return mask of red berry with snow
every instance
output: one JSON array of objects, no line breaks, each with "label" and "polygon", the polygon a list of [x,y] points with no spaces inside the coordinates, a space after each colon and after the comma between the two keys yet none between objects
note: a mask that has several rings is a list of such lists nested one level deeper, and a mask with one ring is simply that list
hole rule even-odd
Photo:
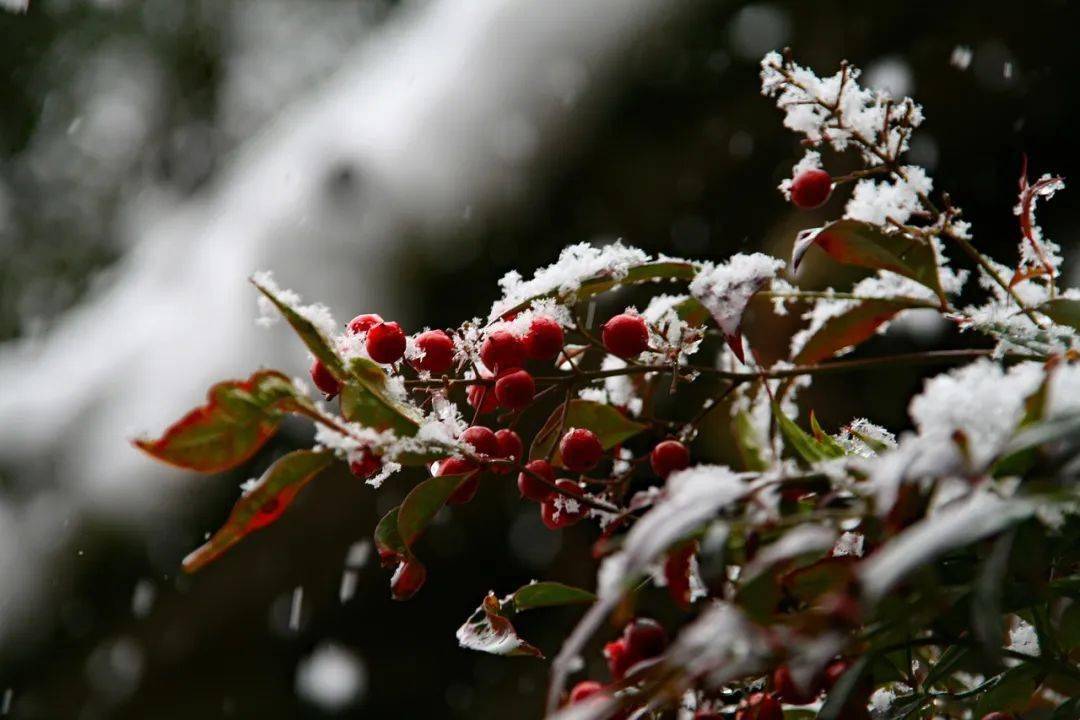
[{"label": "red berry with snow", "polygon": [[736,715],[736,720],[783,720],[783,712],[780,702],[773,697],[762,693],[755,693],[744,699],[739,705]]},{"label": "red berry with snow", "polygon": [[502,372],[495,385],[495,395],[499,405],[505,408],[515,410],[527,407],[533,400],[536,388],[535,383],[530,373],[521,369]]},{"label": "red berry with snow", "polygon": [[476,454],[486,456],[489,458],[495,458],[500,456],[500,446],[496,435],[490,428],[478,425],[467,428],[461,435],[459,439],[463,442],[471,445],[474,449]]},{"label": "red berry with snow", "polygon": [[792,203],[797,207],[804,210],[814,209],[824,204],[829,198],[832,188],[832,180],[828,173],[818,168],[812,168],[800,172],[793,180],[790,187],[790,195]]},{"label": "red berry with snow", "polygon": [[480,353],[481,360],[487,368],[495,372],[521,367],[525,361],[526,353],[524,342],[518,337],[507,330],[496,330],[488,335],[481,346]]},{"label": "red berry with snow", "polygon": [[570,526],[576,523],[584,517],[587,509],[583,504],[575,500],[574,497],[582,497],[584,493],[576,482],[568,479],[560,479],[556,481],[556,485],[562,492],[554,492],[541,503],[541,519],[549,529],[557,529]]},{"label": "red berry with snow", "polygon": [[574,472],[585,472],[596,466],[603,453],[603,448],[596,434],[586,428],[572,428],[564,434],[560,442],[560,450],[563,466]]},{"label": "red berry with snow", "polygon": [[799,705],[810,703],[816,698],[816,692],[811,688],[804,688],[798,685],[792,677],[789,668],[785,665],[780,665],[774,672],[772,677],[773,689],[776,695],[782,702]]},{"label": "red berry with snow", "polygon": [[625,313],[611,317],[603,327],[602,337],[603,343],[608,352],[622,358],[630,358],[638,355],[648,348],[649,336],[647,327],[643,318],[635,314]]},{"label": "red berry with snow", "polygon": [[376,325],[383,322],[382,317],[377,314],[362,314],[353,318],[348,324],[347,329],[350,334],[357,335],[368,331]]},{"label": "red berry with snow", "polygon": [[648,618],[637,618],[624,628],[623,638],[631,655],[638,661],[655,657],[660,655],[666,650],[668,642],[667,634],[663,627],[656,621]]},{"label": "red berry with snow", "polygon": [[524,346],[528,357],[537,360],[553,360],[562,349],[565,341],[563,329],[557,321],[548,316],[538,316],[533,319],[523,338]]},{"label": "red berry with snow", "polygon": [[667,478],[670,473],[687,468],[690,463],[690,453],[686,445],[676,440],[665,440],[655,446],[650,455],[650,463],[654,472],[662,478]]},{"label": "red berry with snow", "polygon": [[[524,455],[524,448],[522,439],[515,431],[505,428],[495,432],[495,436],[499,447],[497,457],[501,459],[519,462]],[[504,467],[497,467],[492,470],[498,474],[505,474],[510,472],[510,468]]]},{"label": "red berry with snow", "polygon": [[518,487],[522,497],[539,502],[545,502],[554,492],[551,486],[536,478],[534,474],[547,479],[553,484],[555,480],[554,473],[548,461],[541,459],[537,459],[526,464],[526,468],[529,472],[520,472],[518,479]]},{"label": "red berry with snow", "polygon": [[320,392],[329,398],[336,396],[340,391],[341,387],[339,382],[319,359],[315,359],[310,368],[310,375],[313,382]]},{"label": "red berry with snow", "polygon": [[452,365],[455,351],[452,339],[443,330],[431,330],[421,333],[415,340],[416,347],[423,352],[423,356],[412,363],[416,369],[435,374],[439,374],[448,370]]},{"label": "red berry with snow", "polygon": [[351,460],[349,466],[351,473],[358,478],[363,479],[369,478],[380,470],[382,465],[380,456],[374,453],[369,448],[365,448],[357,454]]},{"label": "red berry with snow", "polygon": [[406,346],[406,336],[397,322],[383,322],[372,327],[368,332],[366,342],[366,348],[369,356],[376,362],[386,364],[397,362],[404,354]]},{"label": "red berry with snow", "polygon": [[577,683],[571,691],[569,697],[569,704],[573,705],[581,702],[603,691],[603,687],[599,682],[587,680]]},{"label": "red berry with snow", "polygon": [[391,592],[393,599],[401,601],[410,599],[423,585],[426,579],[426,567],[416,560],[405,560],[399,564],[391,580]]},{"label": "red berry with snow", "polygon": [[[484,383],[477,383],[469,385],[467,392],[467,398],[469,405],[483,414],[489,413],[495,410],[498,406],[498,401],[495,394],[494,384]],[[490,375],[484,374],[484,378],[490,378]]]}]

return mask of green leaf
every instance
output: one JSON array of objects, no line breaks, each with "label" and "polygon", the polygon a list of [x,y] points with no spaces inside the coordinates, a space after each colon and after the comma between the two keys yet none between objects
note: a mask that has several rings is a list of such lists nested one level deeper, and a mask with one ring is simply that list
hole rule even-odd
[{"label": "green leaf", "polygon": [[380,555],[392,555],[398,558],[408,558],[411,554],[410,549],[401,538],[397,523],[400,506],[395,506],[383,516],[375,528],[374,537],[374,542]]},{"label": "green leaf", "polygon": [[927,687],[932,687],[948,678],[953,672],[970,654],[969,648],[959,645],[949,645],[942,653],[933,667],[929,671],[923,684]]},{"label": "green leaf", "polygon": [[517,612],[535,608],[576,604],[592,603],[597,598],[594,594],[585,590],[552,581],[547,581],[529,584],[518,589],[513,595],[513,605]]},{"label": "green leaf", "polygon": [[341,412],[346,419],[377,430],[392,430],[400,436],[414,436],[418,430],[421,420],[419,414],[411,407],[395,399],[388,390],[386,373],[377,363],[365,358],[352,358],[348,365],[348,376],[343,382],[341,394]]},{"label": "green leaf", "polygon": [[733,421],[734,439],[745,469],[754,472],[763,472],[768,469],[768,464],[764,458],[764,450],[759,442],[748,413],[744,410],[739,410]]},{"label": "green leaf", "polygon": [[837,352],[845,348],[856,346],[872,337],[881,325],[890,320],[904,310],[927,306],[927,301],[911,298],[896,298],[892,299],[871,299],[858,301],[848,309],[828,319],[806,342],[791,360],[796,364],[812,364],[831,357]]},{"label": "green leaf", "polygon": [[[597,435],[604,449],[609,449],[643,431],[647,426],[631,420],[617,408],[601,403],[574,398],[569,404],[565,423],[561,422],[562,418],[562,406],[556,408],[534,439],[530,453],[530,459],[545,458],[558,439],[557,435],[560,427],[571,428],[587,428]],[[562,462],[557,449],[553,459],[556,466]]]},{"label": "green leaf", "polygon": [[1080,331],[1080,299],[1062,298],[1057,298],[1044,302],[1035,309],[1044,314],[1058,324],[1068,326]]},{"label": "green leaf", "polygon": [[1008,669],[999,675],[994,685],[981,696],[976,706],[975,716],[979,717],[993,711],[1016,711],[1023,710],[1038,687],[1038,678],[1041,672],[1038,666],[1026,663]]},{"label": "green leaf", "polygon": [[295,451],[284,456],[271,465],[254,486],[246,491],[235,505],[225,525],[214,534],[209,541],[186,557],[183,562],[184,571],[195,572],[217,558],[247,535],[275,521],[291,503],[300,489],[333,461],[333,454],[319,451]]},{"label": "green leaf", "polygon": [[541,651],[522,639],[517,633],[511,622],[505,616],[500,602],[494,593],[488,593],[481,605],[465,623],[458,629],[456,636],[460,645],[465,648],[497,655],[510,656],[526,656],[543,658]]},{"label": "green leaf", "polygon": [[285,375],[275,371],[259,371],[245,381],[229,381],[216,384],[208,392],[206,405],[193,410],[167,429],[161,437],[155,440],[143,438],[134,441],[135,445],[157,459],[178,467],[203,472],[218,472],[232,468],[246,461],[274,435],[285,413],[296,403],[305,402]]},{"label": "green leaf", "polygon": [[783,413],[778,404],[773,402],[773,413],[785,438],[798,455],[807,463],[812,465],[818,462],[843,456],[843,449],[839,451],[819,441],[804,431],[793,421]]},{"label": "green leaf", "polygon": [[400,538],[410,549],[445,503],[447,499],[468,474],[448,475],[433,477],[418,484],[410,491],[399,508],[397,519],[397,528]]},{"label": "green leaf", "polygon": [[972,600],[972,625],[974,634],[980,645],[984,658],[991,667],[1000,665],[1000,660],[1003,630],[1002,621],[1002,595],[1004,581],[1016,531],[1008,531],[997,538],[989,555],[982,565],[973,587]]},{"label": "green leaf", "polygon": [[288,304],[277,297],[272,290],[260,284],[256,279],[252,278],[251,282],[257,289],[271,301],[298,335],[313,355],[322,362],[335,378],[342,382],[348,379],[346,369],[330,342],[312,322],[301,315]]},{"label": "green leaf", "polygon": [[830,435],[821,428],[817,420],[816,415],[811,409],[810,419],[811,423],[811,428],[814,438],[820,443],[828,447],[830,452],[835,453],[836,458],[847,454],[845,449]]},{"label": "green leaf", "polygon": [[1057,707],[1049,718],[1049,720],[1074,720],[1080,716],[1080,696],[1066,701]]},{"label": "green leaf", "polygon": [[1080,602],[1073,601],[1063,612],[1060,622],[1060,642],[1065,649],[1070,651],[1076,648],[1080,647]]},{"label": "green leaf", "polygon": [[796,270],[810,246],[817,245],[839,263],[874,269],[883,269],[908,277],[931,289],[944,305],[947,300],[940,281],[935,253],[930,244],[922,239],[909,237],[900,232],[887,233],[877,226],[861,221],[847,219],[832,222],[819,229],[802,233],[794,246],[793,265]]}]

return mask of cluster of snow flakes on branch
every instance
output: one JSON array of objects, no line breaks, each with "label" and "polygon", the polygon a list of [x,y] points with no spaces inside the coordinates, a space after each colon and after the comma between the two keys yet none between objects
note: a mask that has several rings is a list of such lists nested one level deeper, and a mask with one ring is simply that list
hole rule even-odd
[{"label": "cluster of snow flakes on branch", "polygon": [[739,253],[720,264],[704,263],[689,285],[690,294],[703,304],[725,335],[732,336],[736,335],[745,309],[753,295],[774,277],[785,265],[784,261],[762,253],[743,254]]},{"label": "cluster of snow flakes on branch", "polygon": [[[271,271],[259,271],[252,276],[253,281],[268,290],[285,305],[310,322],[327,338],[336,336],[339,326],[328,307],[321,303],[303,305],[301,296],[294,291],[280,288],[276,282]],[[255,323],[263,327],[269,327],[278,322],[281,316],[274,305],[267,297],[260,295],[257,301],[260,314]]]},{"label": "cluster of snow flakes on branch", "polygon": [[932,180],[921,167],[908,165],[901,168],[903,176],[881,181],[862,179],[857,182],[845,209],[845,217],[880,226],[887,226],[892,222],[907,223],[913,214],[926,210],[920,198],[930,195],[933,185]]},{"label": "cluster of snow flakes on branch", "polygon": [[1064,178],[1044,174],[1036,182],[1029,185],[1026,178],[1022,178],[1020,198],[1014,209],[1014,214],[1021,218],[1021,226],[1025,234],[1020,244],[1021,267],[1039,268],[1048,262],[1054,271],[1055,276],[1059,274],[1062,261],[1059,245],[1044,237],[1042,229],[1037,223],[1035,215],[1037,204],[1040,198],[1048,200],[1065,187]]},{"label": "cluster of snow flakes on branch", "polygon": [[658,351],[644,354],[641,361],[647,363],[684,362],[687,358],[697,352],[705,335],[699,326],[690,324],[680,316],[679,308],[690,300],[689,296],[661,294],[652,298],[642,315],[648,324],[650,332],[650,346]]}]

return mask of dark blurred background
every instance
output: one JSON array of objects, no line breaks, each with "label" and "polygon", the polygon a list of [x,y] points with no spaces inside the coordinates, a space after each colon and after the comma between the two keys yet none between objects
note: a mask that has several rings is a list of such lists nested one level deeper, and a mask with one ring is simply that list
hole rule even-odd
[{"label": "dark blurred background", "polygon": [[[774,189],[802,152],[772,103],[758,94],[757,62],[766,50],[790,45],[798,61],[830,74],[844,57],[865,68],[864,82],[915,96],[928,118],[911,152],[973,221],[978,245],[1008,263],[1019,238],[1012,210],[1022,152],[1029,154],[1033,173],[1077,174],[1075,49],[1080,12],[1065,0],[1022,2],[680,2],[611,51],[616,61],[555,141],[531,143],[528,126],[506,134],[508,153],[536,145],[512,198],[476,213],[462,205],[455,224],[396,223],[380,245],[402,289],[390,303],[408,327],[453,325],[487,311],[503,272],[546,265],[566,243],[619,238],[654,252],[719,259],[737,251],[761,249],[785,256],[795,232],[841,213],[842,198],[811,214],[793,212]],[[342,603],[339,592],[349,547],[368,538],[378,517],[402,498],[415,476],[397,475],[376,493],[338,470],[313,482],[279,524],[252,537],[195,578],[180,576],[178,561],[224,519],[242,481],[308,438],[296,425],[242,470],[229,476],[172,480],[167,502],[146,520],[92,512],[79,515],[75,531],[19,567],[3,565],[3,584],[38,576],[29,611],[9,614],[0,653],[0,691],[11,688],[4,708],[15,718],[539,717],[546,662],[492,657],[458,649],[453,633],[490,589],[503,594],[536,577],[592,587],[595,565],[587,556],[595,525],[548,533],[509,482],[488,482],[476,501],[443,516],[420,545],[429,563],[429,584],[407,605],[389,600],[388,574],[369,558],[359,570],[356,595]],[[0,13],[0,339],[12,343],[47,337],[66,314],[116,279],[115,267],[137,247],[144,217],[214,194],[231,164],[290,103],[302,103],[350,57],[416,6],[362,0],[32,0],[27,14]],[[860,415],[902,430],[906,403],[924,375],[898,372],[822,380],[802,398],[830,428]],[[49,461],[0,460],[8,538],[34,532],[32,512],[50,501]],[[859,349],[864,354],[967,342],[939,324],[909,323]],[[559,609],[520,618],[521,633],[551,655],[578,612]],[[1046,233],[1071,251],[1080,232],[1070,189],[1040,214]],[[764,305],[747,331],[768,352],[779,352],[795,318],[765,321]],[[645,594],[643,610],[679,622],[662,596]],[[347,165],[325,189],[331,195],[354,181]],[[723,459],[723,448],[704,438],[699,453]],[[357,311],[386,311],[380,307],[334,307],[343,320]],[[967,68],[949,61],[959,46],[972,54]],[[370,260],[357,258],[357,277],[373,273]],[[304,354],[296,343],[291,372],[301,372]],[[317,299],[320,285],[309,278],[304,292]],[[838,174],[851,160],[826,159]],[[401,81],[427,72],[419,63]],[[199,343],[186,333],[176,344]]]}]

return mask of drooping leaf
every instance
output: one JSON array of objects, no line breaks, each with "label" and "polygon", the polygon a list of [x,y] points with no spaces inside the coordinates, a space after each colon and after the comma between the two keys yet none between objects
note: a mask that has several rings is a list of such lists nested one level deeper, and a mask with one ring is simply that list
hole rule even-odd
[{"label": "drooping leaf", "polygon": [[1025,708],[1038,686],[1038,680],[1041,670],[1038,666],[1026,663],[1007,669],[998,676],[995,683],[979,699],[975,709],[975,716],[980,717],[993,711],[1019,711]]},{"label": "drooping leaf", "polygon": [[757,437],[757,433],[753,427],[749,414],[744,410],[739,410],[733,419],[732,424],[735,442],[745,470],[749,471],[762,472],[768,469],[768,464],[764,458],[764,451]]},{"label": "drooping leaf", "polygon": [[400,538],[406,546],[411,548],[438,512],[445,504],[447,499],[466,476],[463,474],[432,477],[416,485],[405,498],[398,511],[396,526]]},{"label": "drooping leaf", "polygon": [[791,360],[796,364],[812,364],[831,357],[837,352],[845,348],[856,346],[872,337],[880,326],[894,318],[898,313],[911,308],[926,307],[926,300],[910,299],[874,299],[862,300],[848,309],[828,319],[806,342]]},{"label": "drooping leaf", "polygon": [[155,458],[175,466],[201,472],[218,472],[235,467],[248,459],[272,437],[291,403],[302,400],[287,376],[275,371],[259,371],[245,381],[229,381],[216,384],[209,390],[206,404],[190,412],[172,426],[158,439],[136,439],[134,444]]},{"label": "drooping leaf", "polygon": [[213,535],[208,542],[188,555],[183,562],[184,571],[195,572],[218,557],[248,534],[277,520],[293,500],[303,486],[333,462],[333,454],[320,451],[294,451],[274,462],[256,483],[244,493],[233,509],[224,526]]},{"label": "drooping leaf", "polygon": [[582,589],[551,581],[546,581],[528,584],[518,589],[512,596],[514,609],[518,612],[536,608],[591,603],[595,601],[596,597],[593,593]]},{"label": "drooping leaf", "polygon": [[802,460],[811,465],[818,462],[843,456],[842,448],[838,451],[834,448],[819,441],[804,431],[793,421],[784,414],[774,401],[773,406],[773,413],[777,420],[780,429],[785,438]]},{"label": "drooping leaf", "polygon": [[838,262],[867,268],[888,270],[912,279],[931,289],[944,304],[946,297],[941,285],[934,249],[923,239],[910,237],[900,232],[887,233],[877,226],[857,220],[844,219],[829,223],[823,227],[802,233],[794,246],[793,265],[796,270],[810,246],[817,245]]},{"label": "drooping leaf", "polygon": [[[587,428],[596,434],[602,446],[607,450],[644,430],[646,426],[631,420],[617,408],[601,403],[580,399],[574,399],[569,403],[565,423],[562,422],[562,406],[556,408],[534,439],[530,454],[531,459],[546,457],[551,448],[559,439],[557,435],[560,427],[571,428]],[[557,448],[553,460],[557,465],[562,461]]]},{"label": "drooping leaf", "polygon": [[526,656],[543,658],[541,651],[524,640],[519,636],[509,619],[503,613],[501,603],[494,593],[488,593],[481,605],[473,614],[457,631],[456,636],[461,647],[491,654],[507,656]]},{"label": "drooping leaf", "polygon": [[1068,326],[1080,331],[1080,299],[1066,298],[1054,298],[1039,305],[1036,309],[1058,324]]},{"label": "drooping leaf", "polygon": [[347,377],[347,372],[344,364],[333,348],[328,338],[309,320],[301,315],[291,306],[275,295],[273,291],[252,278],[251,282],[257,289],[271,301],[305,344],[314,357],[320,360],[338,381],[345,381]]},{"label": "drooping leaf", "polygon": [[394,398],[387,388],[387,374],[377,363],[365,358],[354,358],[349,361],[347,378],[343,381],[341,395],[341,412],[346,419],[379,430],[393,430],[397,435],[412,436],[416,434],[421,420],[418,413],[412,408]]},{"label": "drooping leaf", "polygon": [[402,539],[399,533],[397,522],[400,506],[395,506],[383,516],[375,528],[374,541],[376,548],[384,562],[391,558],[398,559],[407,557],[411,554],[409,548]]}]

